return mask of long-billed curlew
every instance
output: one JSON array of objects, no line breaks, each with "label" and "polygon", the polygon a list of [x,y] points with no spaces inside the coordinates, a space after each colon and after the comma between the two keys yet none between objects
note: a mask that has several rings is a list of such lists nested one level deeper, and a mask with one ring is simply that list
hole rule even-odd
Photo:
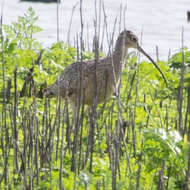
[{"label": "long-billed curlew", "polygon": [[[58,96],[58,93],[63,99],[67,96],[71,103],[76,105],[77,100],[79,96],[79,93],[82,92],[84,100],[83,99],[84,104],[93,105],[93,101],[96,93],[96,102],[97,104],[105,101],[113,92],[119,81],[122,68],[124,62],[129,48],[135,48],[145,55],[155,66],[158,69],[167,85],[166,78],[160,69],[150,56],[140,47],[137,36],[131,31],[123,30],[119,35],[117,39],[115,47],[112,55],[107,56],[106,58],[101,59],[97,60],[99,61],[91,60],[80,62],[76,62],[71,64],[65,68],[54,84],[50,85],[45,91],[45,96],[49,98]],[[93,80],[96,79],[96,82]],[[80,91],[80,87],[82,90]]]}]

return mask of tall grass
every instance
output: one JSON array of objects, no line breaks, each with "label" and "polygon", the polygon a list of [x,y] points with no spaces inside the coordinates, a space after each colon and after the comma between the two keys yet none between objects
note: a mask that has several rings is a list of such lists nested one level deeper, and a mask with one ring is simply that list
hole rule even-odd
[{"label": "tall grass", "polygon": [[[114,38],[116,31],[122,29],[122,20],[125,20],[125,14],[126,8],[120,10],[119,17],[115,19],[113,31],[108,31],[106,9],[102,1],[95,1],[94,38],[93,53],[87,53],[84,34],[85,26],[83,19],[83,0],[79,4],[81,23],[81,31],[76,38],[76,48],[74,49],[60,42],[42,51],[39,43],[36,49],[36,44],[29,47],[24,43],[34,44],[35,40],[31,37],[24,41],[23,36],[20,38],[5,27],[7,34],[4,34],[2,24],[3,20],[1,16],[1,72],[0,99],[1,103],[0,134],[0,188],[5,189],[94,189],[98,190],[141,189],[156,189],[160,190],[169,189],[189,189],[190,164],[189,149],[190,134],[189,121],[189,110],[190,100],[188,71],[190,66],[184,63],[189,63],[189,50],[183,47],[183,29],[182,33],[182,51],[171,57],[168,62],[157,62],[167,75],[169,85],[166,89],[162,80],[152,65],[139,59],[134,53],[128,54],[125,67],[120,77],[120,84],[114,95],[105,103],[97,106],[97,97],[95,89],[93,106],[89,108],[84,106],[84,99],[82,87],[83,73],[79,66],[79,92],[78,106],[73,111],[67,97],[63,101],[59,96],[55,99],[49,100],[42,97],[43,90],[48,83],[52,83],[60,69],[76,59],[82,62],[87,58],[94,58],[96,63],[101,57],[102,42],[108,41],[109,50],[108,54],[112,53],[114,45]],[[70,40],[70,35],[73,11],[68,34],[68,43]],[[94,79],[94,87],[97,87],[95,74]],[[20,34],[25,33],[24,26]],[[33,18],[33,12],[29,15]],[[104,23],[103,28],[100,23]]]}]

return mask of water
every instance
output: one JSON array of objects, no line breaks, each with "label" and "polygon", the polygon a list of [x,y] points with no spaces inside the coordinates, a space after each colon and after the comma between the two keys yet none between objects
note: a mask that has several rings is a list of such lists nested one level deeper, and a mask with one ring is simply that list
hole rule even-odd
[{"label": "water", "polygon": [[[177,52],[181,46],[181,41],[182,25],[184,28],[184,45],[190,48],[190,23],[187,23],[187,18],[186,13],[188,9],[190,10],[190,0],[161,0],[157,1],[147,0],[104,0],[105,8],[107,16],[108,30],[112,33],[115,18],[120,13],[120,5],[127,5],[126,18],[125,24],[126,28],[133,31],[139,35],[143,30],[143,48],[155,58],[156,52],[154,47],[158,46],[159,52],[159,56],[163,59],[167,60],[169,50],[173,53]],[[3,10],[4,18],[3,22],[7,24],[16,20],[18,15],[22,16],[29,6],[32,6],[39,17],[38,25],[42,27],[43,31],[37,35],[37,39],[42,42],[45,47],[57,41],[57,5],[53,3],[48,4],[44,3],[19,2],[18,0],[4,0],[5,1]],[[75,0],[62,0],[62,1],[59,7],[60,12],[59,16],[60,26],[60,40],[66,41],[72,9],[74,5],[79,1]],[[87,34],[86,29],[88,24],[90,38],[91,42],[94,31],[93,19],[95,18],[94,13],[94,1],[87,0],[83,0],[84,37]],[[71,33],[71,39],[73,39],[80,30],[80,19],[79,4],[74,12]]]}]

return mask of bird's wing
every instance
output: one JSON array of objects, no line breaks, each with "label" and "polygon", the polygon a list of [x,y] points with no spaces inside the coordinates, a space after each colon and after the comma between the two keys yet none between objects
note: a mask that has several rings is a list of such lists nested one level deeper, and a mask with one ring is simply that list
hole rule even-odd
[{"label": "bird's wing", "polygon": [[[55,83],[56,83],[57,86],[59,86],[60,90],[64,92],[64,95],[66,92],[64,91],[67,91],[69,96],[70,95],[74,93],[77,93],[82,83],[83,88],[87,85],[88,81],[90,75],[92,75],[95,69],[95,65],[94,61],[88,61],[84,62],[75,62],[66,67],[63,71],[58,77]],[[82,76],[81,74],[82,72]]]}]

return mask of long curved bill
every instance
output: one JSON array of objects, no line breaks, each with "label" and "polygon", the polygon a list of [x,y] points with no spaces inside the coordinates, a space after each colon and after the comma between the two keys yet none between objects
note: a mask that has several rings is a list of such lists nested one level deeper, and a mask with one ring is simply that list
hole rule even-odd
[{"label": "long curved bill", "polygon": [[159,71],[163,78],[166,85],[167,87],[167,82],[166,78],[163,73],[159,67],[149,55],[138,45],[137,48],[140,52],[144,54],[154,65],[158,71]]}]

